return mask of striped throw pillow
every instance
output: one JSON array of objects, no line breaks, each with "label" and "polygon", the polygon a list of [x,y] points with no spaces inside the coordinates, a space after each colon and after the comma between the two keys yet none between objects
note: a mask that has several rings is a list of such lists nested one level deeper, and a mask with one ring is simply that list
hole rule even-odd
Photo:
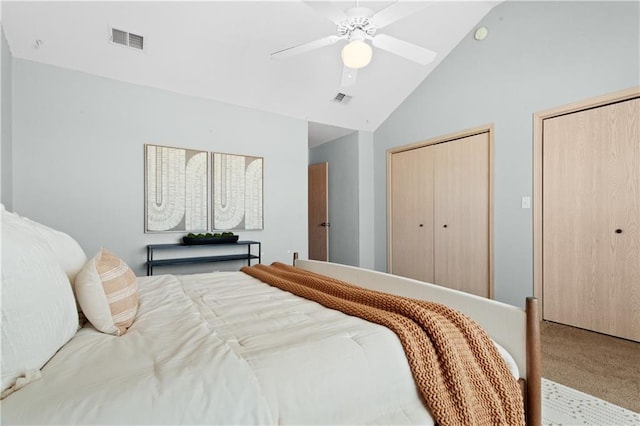
[{"label": "striped throw pillow", "polygon": [[137,312],[138,302],[137,284],[135,275],[123,260],[103,248],[95,257],[88,262],[76,277],[75,286],[77,300],[84,314],[94,327],[101,332],[118,336],[123,335],[132,324]]}]

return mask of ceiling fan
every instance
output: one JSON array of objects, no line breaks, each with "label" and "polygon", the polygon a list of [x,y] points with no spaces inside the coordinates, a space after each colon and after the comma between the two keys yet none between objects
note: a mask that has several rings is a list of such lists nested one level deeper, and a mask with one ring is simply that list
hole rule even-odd
[{"label": "ceiling fan", "polygon": [[348,42],[343,48],[341,54],[344,65],[341,82],[343,86],[354,85],[358,69],[368,66],[373,53],[368,41],[375,47],[397,55],[423,65],[428,64],[434,60],[436,53],[422,47],[385,34],[378,34],[377,31],[425,7],[429,3],[419,2],[403,2],[397,1],[376,13],[367,8],[359,6],[359,1],[354,7],[344,11],[327,2],[305,1],[306,4],[331,20],[337,25],[337,34],[327,36],[320,39],[278,51],[271,54],[272,59],[280,59],[300,54],[334,44],[342,39]]}]

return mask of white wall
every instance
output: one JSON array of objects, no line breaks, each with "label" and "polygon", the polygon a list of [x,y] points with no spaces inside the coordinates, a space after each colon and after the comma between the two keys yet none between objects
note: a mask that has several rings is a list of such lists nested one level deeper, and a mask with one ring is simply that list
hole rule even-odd
[{"label": "white wall", "polygon": [[1,166],[0,179],[0,200],[7,209],[11,210],[13,205],[12,182],[12,110],[11,106],[12,102],[12,56],[3,30],[1,31],[1,76],[0,80],[1,116],[1,126],[0,137],[2,138],[0,146],[0,162]]},{"label": "white wall", "polygon": [[533,294],[532,209],[521,209],[521,196],[532,196],[533,186],[532,157],[532,116],[535,112],[631,87],[640,85],[640,2],[531,2],[509,1],[494,8],[480,23],[489,29],[489,36],[482,42],[475,41],[470,33],[460,44],[375,132],[374,172],[375,176],[375,265],[378,270],[386,270],[386,149],[420,141],[490,123],[495,125],[494,214],[494,286],[496,299],[516,305],[523,305],[525,297]]},{"label": "white wall", "polygon": [[139,275],[145,273],[146,247],[148,243],[177,242],[183,233],[144,234],[144,147],[145,143],[264,157],[264,231],[239,232],[241,239],[255,239],[263,242],[263,264],[275,261],[291,262],[292,251],[299,251],[302,258],[307,256],[307,125],[305,121],[155,89],[130,84],[14,58],[13,68],[13,198],[15,211],[70,234],[78,240],[90,257],[104,246],[121,256]]}]

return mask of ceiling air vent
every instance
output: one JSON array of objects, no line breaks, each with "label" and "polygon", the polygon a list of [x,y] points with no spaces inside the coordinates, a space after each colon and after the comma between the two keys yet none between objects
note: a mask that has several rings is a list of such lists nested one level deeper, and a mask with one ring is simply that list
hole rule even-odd
[{"label": "ceiling air vent", "polygon": [[339,93],[333,98],[333,102],[343,105],[345,105],[349,103],[352,98],[352,96],[347,95],[343,93]]},{"label": "ceiling air vent", "polygon": [[144,50],[144,41],[143,36],[127,32],[113,28],[111,28],[110,41],[116,44],[133,48],[139,50]]}]

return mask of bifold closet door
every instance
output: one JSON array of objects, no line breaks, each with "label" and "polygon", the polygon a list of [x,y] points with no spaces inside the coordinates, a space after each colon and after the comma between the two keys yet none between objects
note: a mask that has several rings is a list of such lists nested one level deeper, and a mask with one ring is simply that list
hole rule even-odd
[{"label": "bifold closet door", "polygon": [[432,283],[434,279],[433,230],[433,152],[429,146],[392,154],[391,159],[391,183],[390,187],[391,197],[392,232],[391,251],[391,273]]},{"label": "bifold closet door", "polygon": [[434,282],[440,285],[485,297],[490,297],[489,257],[490,207],[490,140],[487,132],[439,144],[433,146],[434,152],[434,236],[435,273]]},{"label": "bifold closet door", "polygon": [[640,341],[640,101],[638,98],[547,119],[543,121],[543,231],[543,273],[543,315],[545,319],[633,340]]}]

